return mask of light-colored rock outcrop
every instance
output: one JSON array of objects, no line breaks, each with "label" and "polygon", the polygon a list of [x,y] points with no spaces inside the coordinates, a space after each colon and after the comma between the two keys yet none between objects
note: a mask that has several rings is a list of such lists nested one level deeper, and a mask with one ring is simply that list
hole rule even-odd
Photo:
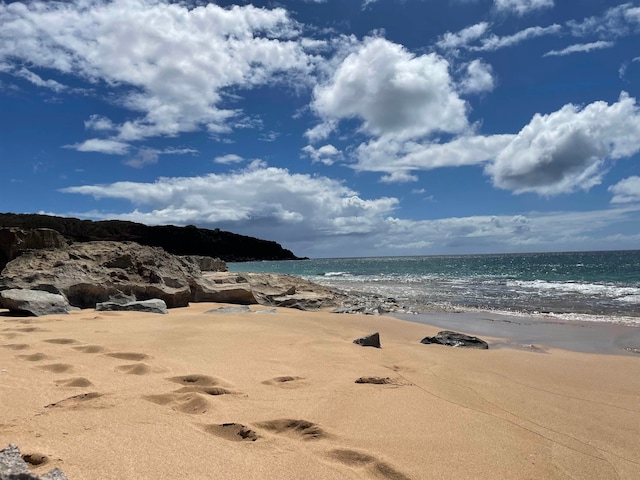
[{"label": "light-colored rock outcrop", "polygon": [[[115,301],[119,305],[133,301],[162,300],[168,308],[187,306],[191,302],[210,302],[240,304],[259,304],[304,309],[331,308],[337,305],[337,294],[330,289],[293,276],[261,273],[202,272],[198,263],[189,257],[174,256],[159,248],[143,246],[132,242],[88,242],[72,244],[63,248],[27,251],[7,264],[0,278],[0,291],[10,289],[14,290],[47,292],[64,297],[72,307],[93,308],[98,304]],[[9,304],[0,295],[0,305],[15,311],[14,306]]]},{"label": "light-colored rock outcrop", "polygon": [[43,291],[20,289],[9,289],[0,292],[0,304],[15,313],[23,315],[38,316],[56,314],[66,314],[73,308],[64,296]]}]

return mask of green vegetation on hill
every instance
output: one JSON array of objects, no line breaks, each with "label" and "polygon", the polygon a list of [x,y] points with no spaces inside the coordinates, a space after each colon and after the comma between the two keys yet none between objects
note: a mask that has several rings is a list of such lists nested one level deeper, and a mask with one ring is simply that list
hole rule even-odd
[{"label": "green vegetation on hill", "polygon": [[133,241],[143,245],[162,247],[170,253],[180,255],[201,255],[221,258],[225,261],[231,262],[261,260],[282,260],[299,259],[293,253],[275,242],[232,233],[217,229],[211,230],[191,226],[182,227],[170,225],[156,226],[149,226],[133,222],[116,220],[102,221],[95,221],[35,214],[0,213],[0,227],[19,227],[24,229],[49,228],[58,231],[68,240],[72,242],[103,241]]}]

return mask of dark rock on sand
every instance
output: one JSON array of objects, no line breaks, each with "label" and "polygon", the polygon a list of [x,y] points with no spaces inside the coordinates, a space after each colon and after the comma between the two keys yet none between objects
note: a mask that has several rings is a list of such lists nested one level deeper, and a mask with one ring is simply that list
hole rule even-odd
[{"label": "dark rock on sand", "polygon": [[421,343],[426,344],[439,344],[454,347],[460,347],[482,349],[489,349],[488,343],[476,337],[451,331],[441,331],[434,337],[426,337],[421,340]]},{"label": "dark rock on sand", "polygon": [[148,299],[150,300],[138,301],[132,301],[125,303],[114,302],[112,301],[97,303],[95,309],[98,311],[131,311],[162,314],[167,314],[168,312],[166,303],[160,299]]},{"label": "dark rock on sand", "polygon": [[60,469],[56,468],[41,476],[39,476],[30,472],[28,464],[24,459],[30,456],[22,456],[17,446],[11,444],[0,451],[0,480],[69,480]]},{"label": "dark rock on sand", "polygon": [[51,293],[44,291],[21,289],[9,289],[0,291],[0,305],[8,309],[13,313],[19,315],[38,316],[56,314],[67,314],[72,308],[65,297],[63,295]]},{"label": "dark rock on sand", "polygon": [[377,348],[381,348],[380,340],[378,332],[371,334],[354,340],[353,343],[363,346],[368,346]]}]

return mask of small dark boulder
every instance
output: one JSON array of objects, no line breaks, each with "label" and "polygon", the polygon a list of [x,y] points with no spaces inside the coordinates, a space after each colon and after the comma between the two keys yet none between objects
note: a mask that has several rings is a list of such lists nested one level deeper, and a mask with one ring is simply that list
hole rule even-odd
[{"label": "small dark boulder", "polygon": [[378,332],[367,335],[354,340],[353,343],[363,346],[368,346],[377,348],[381,348],[380,340]]},{"label": "small dark boulder", "polygon": [[95,309],[97,311],[132,311],[149,313],[168,314],[166,303],[160,299],[148,299],[150,300],[136,301],[132,301],[125,303],[121,303],[116,301],[112,301],[97,303]]},{"label": "small dark boulder", "polygon": [[482,349],[489,349],[488,343],[476,337],[451,331],[441,331],[434,337],[426,337],[421,340],[421,344],[439,344],[454,347],[460,347]]}]

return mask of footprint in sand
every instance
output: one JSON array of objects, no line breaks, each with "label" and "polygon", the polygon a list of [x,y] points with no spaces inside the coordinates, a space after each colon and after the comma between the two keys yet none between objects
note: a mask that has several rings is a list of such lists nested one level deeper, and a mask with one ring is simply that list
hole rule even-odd
[{"label": "footprint in sand", "polygon": [[189,385],[202,387],[227,386],[231,386],[222,380],[211,376],[200,374],[191,374],[187,375],[173,377],[166,379],[172,382],[185,385]]},{"label": "footprint in sand", "polygon": [[253,442],[261,438],[255,431],[239,423],[225,423],[221,424],[211,424],[202,426],[203,430],[208,433],[229,441],[240,442],[244,441]]},{"label": "footprint in sand", "polygon": [[36,332],[50,332],[50,330],[43,329],[38,327],[34,327],[33,326],[29,327],[14,328],[15,331],[31,333]]},{"label": "footprint in sand", "polygon": [[275,386],[282,388],[292,389],[299,388],[306,385],[305,379],[303,377],[295,376],[279,376],[261,382],[266,385]]},{"label": "footprint in sand", "polygon": [[74,368],[72,365],[60,363],[44,365],[38,367],[38,368],[54,373],[64,373],[72,371]]},{"label": "footprint in sand", "polygon": [[55,344],[65,345],[68,344],[72,344],[81,343],[74,339],[64,338],[57,338],[55,339],[47,339],[43,341],[45,342]]},{"label": "footprint in sand", "polygon": [[23,360],[36,362],[50,359],[52,357],[50,357],[43,353],[38,352],[38,353],[31,354],[27,355],[17,355],[16,358]]},{"label": "footprint in sand", "polygon": [[151,358],[149,355],[143,353],[133,352],[116,352],[112,353],[108,353],[104,355],[111,357],[124,360],[135,361],[140,361]]},{"label": "footprint in sand", "polygon": [[117,371],[127,374],[134,375],[146,375],[152,373],[152,368],[148,365],[144,363],[137,363],[133,364],[130,364],[118,366],[116,368]]},{"label": "footprint in sand", "polygon": [[406,476],[387,463],[379,460],[375,457],[369,454],[347,449],[334,449],[328,453],[328,457],[350,467],[366,470],[368,474],[376,478],[388,480],[411,480]]},{"label": "footprint in sand", "polygon": [[79,351],[83,353],[87,353],[91,354],[96,353],[102,353],[107,350],[103,347],[98,345],[83,345],[81,346],[71,347],[75,350]]},{"label": "footprint in sand", "polygon": [[276,434],[292,436],[306,440],[317,440],[328,437],[328,435],[321,427],[314,423],[305,420],[287,419],[279,419],[262,422],[255,424],[259,427]]},{"label": "footprint in sand", "polygon": [[159,405],[167,406],[174,410],[184,413],[193,414],[202,414],[208,411],[211,407],[208,401],[200,394],[195,392],[187,393],[175,393],[171,393],[146,396],[142,397],[146,400]]},{"label": "footprint in sand", "polygon": [[44,408],[48,409],[57,408],[81,409],[86,408],[107,408],[104,404],[98,401],[104,396],[97,392],[89,392],[63,399],[57,402],[46,405]]},{"label": "footprint in sand", "polygon": [[4,344],[6,345],[1,345],[5,348],[7,348],[13,350],[22,350],[29,349],[30,347],[30,345],[26,344]]},{"label": "footprint in sand", "polygon": [[58,380],[55,382],[56,386],[69,387],[77,388],[84,387],[88,387],[93,386],[92,382],[86,378],[82,377],[78,377],[74,378],[66,379],[62,380]]}]

